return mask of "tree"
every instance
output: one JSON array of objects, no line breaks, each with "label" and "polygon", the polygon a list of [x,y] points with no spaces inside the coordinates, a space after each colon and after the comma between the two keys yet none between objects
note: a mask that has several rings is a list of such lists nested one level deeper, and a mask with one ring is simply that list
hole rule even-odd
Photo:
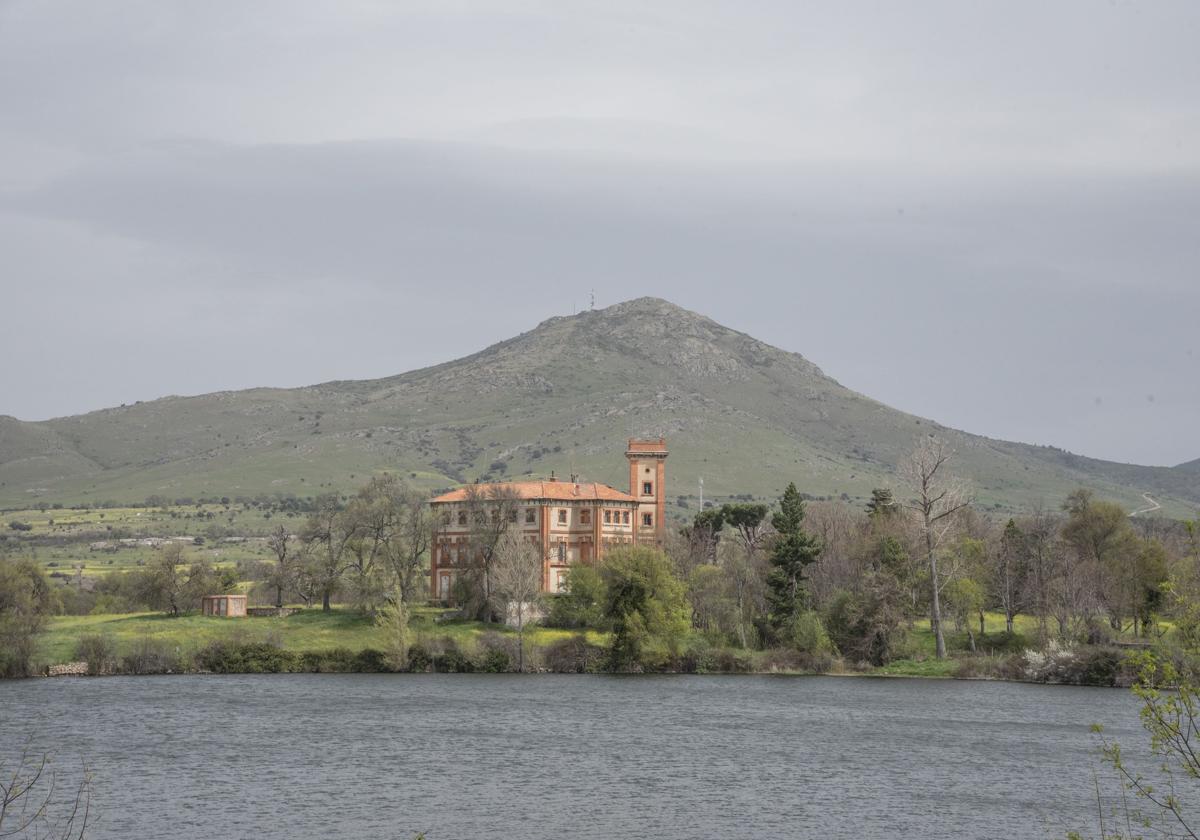
[{"label": "tree", "polygon": [[687,604],[682,584],[673,574],[670,561],[661,551],[642,546],[616,548],[606,555],[601,575],[605,585],[604,614],[614,630],[610,653],[613,666],[619,669],[645,663],[647,656],[664,652],[671,656],[677,654],[679,642],[689,627]]},{"label": "tree", "polygon": [[43,838],[47,840],[83,840],[91,821],[91,796],[92,780],[90,770],[84,765],[72,797],[58,794],[58,775],[48,755],[35,756],[26,747],[12,768],[0,765],[0,838],[16,837]]},{"label": "tree", "polygon": [[820,556],[822,545],[802,528],[805,513],[804,504],[794,483],[789,483],[780,501],[780,510],[772,516],[772,525],[776,533],[772,544],[770,556],[771,570],[767,578],[771,625],[777,630],[790,625],[798,613],[806,608],[805,571]]},{"label": "tree", "polygon": [[982,615],[984,607],[984,587],[970,577],[958,577],[948,582],[944,590],[946,605],[954,618],[958,631],[966,630],[970,651],[976,652],[976,644],[972,624],[977,615]]},{"label": "tree", "polygon": [[38,635],[43,631],[47,619],[58,606],[57,598],[41,569],[30,559],[12,560],[0,557],[0,677],[21,677],[31,674]]},{"label": "tree", "polygon": [[931,628],[934,632],[937,659],[945,659],[946,649],[943,633],[940,598],[942,589],[950,577],[939,572],[937,549],[950,528],[953,516],[971,503],[964,485],[946,473],[945,466],[952,456],[952,452],[941,438],[930,436],[922,438],[901,467],[901,472],[909,487],[917,496],[907,505],[917,515],[929,576],[931,620]]},{"label": "tree", "polygon": [[991,594],[1005,614],[1006,632],[1010,634],[1014,633],[1014,618],[1023,611],[1030,592],[1029,580],[1030,574],[1029,552],[1026,543],[1026,536],[1013,519],[1008,519],[996,551],[991,555],[992,563],[989,578]]},{"label": "tree", "polygon": [[336,495],[327,494],[319,497],[301,533],[301,539],[309,549],[309,560],[304,570],[311,586],[322,598],[322,610],[328,613],[331,609],[332,596],[337,590],[347,566],[345,559],[349,542],[357,536],[347,517],[343,515],[343,508]]},{"label": "tree", "polygon": [[721,507],[723,522],[735,530],[749,554],[754,554],[758,549],[764,536],[762,527],[768,511],[767,505],[756,503],[727,503]]},{"label": "tree", "polygon": [[391,500],[396,510],[395,525],[383,551],[383,557],[390,570],[394,584],[405,603],[410,604],[417,603],[427,591],[428,581],[428,556],[432,531],[432,519],[427,495],[401,483],[391,496]]},{"label": "tree", "polygon": [[376,613],[374,622],[383,640],[385,660],[394,671],[404,670],[408,665],[411,632],[409,626],[409,608],[398,589],[382,608]]},{"label": "tree", "polygon": [[1062,539],[1076,551],[1081,561],[1090,564],[1098,583],[1098,594],[1107,611],[1112,629],[1121,630],[1124,607],[1120,581],[1127,563],[1137,551],[1137,539],[1124,509],[1115,503],[1096,500],[1091,492],[1081,488],[1071,493],[1064,504],[1068,517],[1062,528]]},{"label": "tree", "polygon": [[524,673],[524,634],[527,614],[536,611],[541,588],[544,559],[543,552],[516,528],[507,528],[495,545],[492,575],[492,591],[498,607],[505,616],[511,615],[515,603],[518,637],[518,671]]},{"label": "tree", "polygon": [[173,616],[177,616],[183,611],[196,608],[202,596],[221,586],[221,582],[206,559],[190,560],[179,543],[169,543],[148,563],[141,581],[142,597],[151,607],[169,612]]},{"label": "tree", "polygon": [[468,557],[466,575],[459,581],[465,588],[464,611],[480,620],[495,620],[494,601],[492,590],[492,575],[496,546],[510,524],[517,522],[521,501],[518,491],[510,485],[504,484],[468,485],[464,502],[469,528],[467,548]]},{"label": "tree", "polygon": [[296,554],[291,548],[292,537],[287,528],[281,524],[267,537],[267,544],[269,548],[276,556],[276,563],[267,577],[267,583],[276,590],[275,606],[280,609],[283,605],[284,592],[289,586],[294,573],[293,565],[296,559]]},{"label": "tree", "polygon": [[549,613],[545,623],[551,626],[565,628],[602,628],[604,620],[604,584],[599,572],[595,567],[588,565],[571,566],[566,582],[565,590],[550,597]]},{"label": "tree", "polygon": [[[1106,826],[1102,806],[1100,813],[1100,836],[1110,840],[1135,840],[1132,825],[1154,829],[1159,836],[1200,838],[1200,827],[1189,813],[1188,792],[1195,796],[1200,779],[1200,754],[1196,752],[1195,738],[1200,729],[1200,689],[1193,676],[1179,672],[1169,663],[1158,663],[1148,654],[1142,654],[1139,678],[1132,690],[1143,704],[1140,714],[1143,727],[1150,736],[1150,752],[1155,757],[1154,776],[1148,777],[1129,765],[1119,744],[1108,740],[1101,726],[1094,724],[1092,730],[1100,740],[1102,758],[1114,769],[1124,792],[1132,791],[1138,799],[1147,803],[1151,813],[1146,814],[1130,806],[1122,795],[1124,814],[1117,813],[1116,826]],[[1082,836],[1073,832],[1070,837],[1076,840]],[[1161,690],[1160,686],[1172,686],[1170,691]],[[1127,833],[1121,833],[1121,822]]]},{"label": "tree", "polygon": [[867,512],[872,519],[889,519],[899,513],[899,507],[895,502],[890,488],[876,488],[872,490],[871,497],[867,504]]}]

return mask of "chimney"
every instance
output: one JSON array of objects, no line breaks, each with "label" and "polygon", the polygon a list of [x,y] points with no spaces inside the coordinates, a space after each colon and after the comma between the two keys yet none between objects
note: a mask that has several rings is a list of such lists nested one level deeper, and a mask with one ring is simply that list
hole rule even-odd
[{"label": "chimney", "polygon": [[556,475],[555,477],[555,472],[552,470],[549,480],[552,482],[556,482],[557,480]]}]

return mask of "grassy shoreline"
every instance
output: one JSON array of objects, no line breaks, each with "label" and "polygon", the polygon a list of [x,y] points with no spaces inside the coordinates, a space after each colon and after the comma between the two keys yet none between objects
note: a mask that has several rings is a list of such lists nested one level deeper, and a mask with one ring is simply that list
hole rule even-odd
[{"label": "grassy shoreline", "polygon": [[[362,672],[380,670],[378,659],[385,640],[370,618],[348,608],[336,607],[329,614],[313,608],[285,617],[213,618],[192,613],[173,618],[158,612],[54,617],[39,641],[37,661],[44,667],[81,661],[80,638],[100,638],[115,662],[149,646],[181,666],[171,673],[203,673],[206,669],[195,664],[203,652],[214,647],[280,650],[284,665],[252,664],[246,672],[269,670]],[[747,651],[710,645],[697,634],[684,642],[688,653],[662,672],[861,676],[948,679],[1011,679],[999,665],[1014,654],[1011,647],[993,655],[968,653],[951,645],[951,658],[936,660],[928,627],[914,626],[909,632],[909,656],[878,667],[851,665],[833,657],[818,665],[778,651]],[[412,646],[433,652],[429,670],[505,671],[504,661],[515,662],[516,630],[475,621],[445,620],[442,609],[419,608],[411,619]],[[526,628],[525,643],[537,670],[577,672],[573,666],[546,667],[543,653],[574,644],[587,657],[590,671],[609,640],[606,633],[537,627]],[[989,622],[1003,627],[1003,617],[989,616]]]}]

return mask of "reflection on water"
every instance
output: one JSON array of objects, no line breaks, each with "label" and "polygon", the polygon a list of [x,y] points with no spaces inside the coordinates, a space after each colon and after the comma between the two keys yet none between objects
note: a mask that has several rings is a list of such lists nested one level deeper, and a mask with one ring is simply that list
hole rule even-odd
[{"label": "reflection on water", "polygon": [[423,830],[431,840],[454,838],[897,838],[1062,837],[1067,828],[1094,828],[1091,770],[1096,760],[1087,725],[1098,721],[1128,746],[1143,741],[1129,692],[980,682],[788,677],[641,677],[457,675],[271,675],[32,680],[0,683],[0,754],[10,759],[26,740],[66,761],[84,755],[97,772],[96,802],[103,816],[93,838],[408,838]]}]

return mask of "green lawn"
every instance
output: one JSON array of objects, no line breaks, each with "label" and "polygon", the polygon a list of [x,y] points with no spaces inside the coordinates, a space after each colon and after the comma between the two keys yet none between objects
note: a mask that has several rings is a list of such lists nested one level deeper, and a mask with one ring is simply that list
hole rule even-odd
[{"label": "green lawn", "polygon": [[[194,613],[175,617],[154,613],[54,617],[41,640],[41,659],[50,664],[73,661],[79,637],[91,634],[105,635],[115,643],[118,654],[125,652],[138,640],[147,637],[167,642],[183,652],[193,652],[216,640],[246,642],[270,641],[294,651],[316,651],[343,648],[355,651],[371,647],[382,647],[381,639],[370,618],[348,608],[337,607],[327,614],[315,608],[285,618],[253,617],[234,619],[202,616]],[[418,637],[450,638],[470,650],[484,632],[494,632],[516,637],[516,630],[472,621],[434,622],[440,610],[421,608],[410,623]],[[543,645],[574,635],[574,631],[532,627],[526,630],[526,641]],[[596,643],[604,643],[605,635],[590,631],[587,638]]]}]

